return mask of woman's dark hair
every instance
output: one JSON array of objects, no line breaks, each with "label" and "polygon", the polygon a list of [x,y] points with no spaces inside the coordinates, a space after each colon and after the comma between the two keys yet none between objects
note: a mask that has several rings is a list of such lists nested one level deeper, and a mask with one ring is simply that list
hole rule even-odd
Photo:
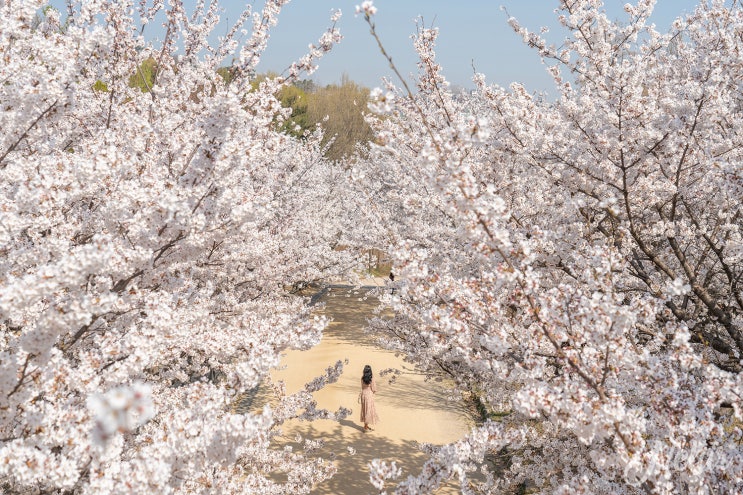
[{"label": "woman's dark hair", "polygon": [[363,383],[367,384],[367,385],[371,383],[373,375],[372,370],[370,365],[365,365],[363,372],[362,379]]}]

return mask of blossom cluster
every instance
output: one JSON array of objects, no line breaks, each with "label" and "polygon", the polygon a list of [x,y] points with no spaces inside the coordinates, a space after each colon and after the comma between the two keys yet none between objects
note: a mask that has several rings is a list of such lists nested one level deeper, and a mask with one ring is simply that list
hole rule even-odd
[{"label": "blossom cluster", "polygon": [[139,426],[145,423],[155,415],[150,395],[151,391],[149,387],[138,382],[129,387],[118,387],[104,394],[93,395],[89,398],[88,402],[94,418],[93,443],[104,446],[116,432],[132,432]]},{"label": "blossom cluster", "polygon": [[[283,420],[343,417],[349,412],[318,410],[310,393],[337,379],[344,366],[339,362],[297,395],[278,394],[270,409],[249,402],[286,349],[306,349],[318,343],[328,320],[312,315],[309,301],[292,294],[293,288],[329,276],[341,276],[356,265],[355,251],[334,249],[354,227],[355,198],[348,193],[346,169],[323,160],[319,131],[299,141],[279,131],[286,113],[274,94],[292,77],[299,77],[340,38],[333,27],[290,76],[255,85],[253,71],[285,0],[269,0],[260,13],[247,9],[224,39],[210,36],[220,21],[218,2],[200,2],[189,10],[184,2],[72,2],[67,12],[41,11],[42,1],[11,0],[0,4],[0,99],[2,103],[0,149],[0,487],[13,493],[50,492],[83,493],[304,492],[334,473],[330,466],[300,450],[289,455],[274,449],[273,440]],[[162,44],[151,44],[146,30],[162,20],[165,33]],[[253,22],[248,41],[237,43],[244,25]],[[143,73],[144,61],[154,70],[150,77]],[[282,482],[272,473],[290,473]]]},{"label": "blossom cluster", "polygon": [[365,17],[369,17],[375,15],[377,12],[377,8],[373,4],[373,0],[366,0],[360,5],[356,5],[355,11],[357,15],[363,13]]},{"label": "blossom cluster", "polygon": [[[369,119],[378,135],[367,160],[357,162],[354,176],[378,214],[377,244],[391,254],[397,279],[394,290],[383,297],[396,316],[371,323],[382,344],[404,355],[432,376],[449,378],[455,390],[476,403],[484,421],[463,441],[428,452],[431,458],[420,474],[412,474],[394,489],[396,493],[431,493],[447,480],[456,479],[466,493],[504,493],[531,487],[543,493],[737,493],[742,490],[743,302],[740,297],[743,183],[740,179],[743,117],[736,81],[741,78],[743,8],[706,1],[664,35],[648,23],[653,1],[626,6],[627,19],[614,22],[601,9],[601,1],[561,1],[557,18],[570,35],[556,47],[512,18],[511,27],[542,56],[555,82],[555,95],[533,95],[520,83],[502,89],[476,74],[474,93],[452,92],[435,57],[436,30],[420,26],[413,41],[420,59],[417,92],[389,83],[374,94],[371,109],[384,115]],[[380,488],[387,472],[382,464],[374,464],[375,481]]]}]

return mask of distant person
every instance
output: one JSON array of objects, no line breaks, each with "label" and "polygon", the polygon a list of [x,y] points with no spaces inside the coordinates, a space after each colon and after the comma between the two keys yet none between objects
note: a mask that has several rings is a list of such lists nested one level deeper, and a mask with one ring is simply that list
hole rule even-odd
[{"label": "distant person", "polygon": [[380,421],[375,408],[374,395],[377,390],[376,383],[373,376],[371,365],[365,365],[361,380],[361,386],[362,388],[360,396],[361,410],[360,419],[364,424],[364,431],[374,431],[370,426],[375,424]]},{"label": "distant person", "polygon": [[394,282],[395,277],[392,271],[390,271],[389,276],[390,281],[393,282]]}]

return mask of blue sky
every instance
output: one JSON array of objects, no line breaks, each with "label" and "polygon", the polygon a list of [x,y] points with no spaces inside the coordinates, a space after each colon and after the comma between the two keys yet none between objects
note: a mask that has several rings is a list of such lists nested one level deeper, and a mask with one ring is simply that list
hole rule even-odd
[{"label": "blue sky", "polygon": [[[530,92],[548,91],[552,84],[540,63],[538,55],[526,46],[507,24],[508,15],[516,17],[521,24],[532,30],[545,26],[551,28],[550,38],[557,41],[565,37],[557,25],[554,11],[558,0],[376,0],[377,14],[375,18],[378,33],[401,73],[406,76],[416,73],[416,58],[410,35],[415,32],[414,20],[421,15],[427,26],[437,26],[440,32],[436,53],[448,80],[454,85],[472,87],[473,66],[487,76],[488,82],[506,86],[515,81],[522,82]],[[344,72],[353,80],[367,87],[379,86],[382,76],[391,76],[391,70],[379,51],[362,16],[354,16],[355,7],[362,0],[293,0],[284,8],[258,69],[262,72],[272,71],[280,73],[294,61],[306,53],[308,44],[316,41],[330,24],[331,10],[340,9],[344,14],[338,25],[344,37],[344,41],[321,61],[320,68],[311,78],[321,85],[339,82]],[[666,31],[676,16],[692,11],[699,0],[657,0],[655,12],[651,19],[661,31]],[[237,19],[247,2],[243,0],[222,0],[226,24]],[[611,17],[624,20],[622,7],[628,0],[605,0],[605,6]],[[259,10],[264,0],[252,0],[255,9]],[[192,9],[196,0],[184,0],[188,9]],[[52,4],[59,7],[65,4],[63,0],[51,0]],[[217,29],[223,35],[227,24]]]},{"label": "blue sky", "polygon": [[[383,43],[404,76],[416,72],[416,59],[410,35],[415,32],[414,19],[421,14],[427,25],[434,24],[440,31],[436,53],[445,74],[452,84],[471,87],[472,65],[492,83],[507,85],[514,81],[522,82],[531,91],[548,90],[551,82],[541,65],[538,55],[526,46],[507,24],[508,14],[515,17],[525,26],[535,31],[544,26],[553,27],[551,36],[565,37],[556,25],[554,10],[558,3],[554,0],[375,0],[378,10],[375,21]],[[337,82],[345,72],[353,80],[369,87],[379,86],[381,77],[390,75],[391,71],[376,46],[362,17],[354,15],[355,7],[361,0],[293,0],[284,9],[258,70],[281,72],[294,59],[302,55],[308,43],[314,41],[327,26],[331,9],[340,8],[344,15],[338,25],[345,40],[322,61],[313,79],[322,84]],[[666,31],[675,17],[685,12],[692,12],[698,0],[658,0],[652,20],[661,31]],[[627,0],[606,0],[605,5],[611,16],[621,20],[624,14],[622,7]],[[225,14],[236,16],[230,7]]]}]

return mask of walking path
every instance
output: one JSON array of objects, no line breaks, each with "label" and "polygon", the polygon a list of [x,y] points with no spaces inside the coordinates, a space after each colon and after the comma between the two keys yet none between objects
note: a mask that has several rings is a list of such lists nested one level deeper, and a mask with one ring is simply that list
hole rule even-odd
[{"label": "walking path", "polygon": [[[280,443],[294,446],[297,435],[313,440],[322,439],[326,443],[317,455],[327,458],[333,453],[338,471],[334,477],[315,487],[312,493],[318,495],[367,494],[375,491],[369,480],[368,463],[375,458],[396,462],[403,470],[403,479],[411,474],[418,474],[426,458],[418,449],[418,443],[444,444],[457,440],[468,432],[473,424],[461,400],[448,400],[445,388],[436,382],[428,381],[400,357],[375,345],[373,337],[364,333],[363,329],[377,305],[376,298],[368,297],[365,289],[332,288],[317,300],[327,305],[320,312],[333,319],[320,344],[307,351],[287,352],[281,362],[287,367],[272,374],[273,380],[285,380],[287,393],[296,392],[310,379],[323,373],[326,368],[339,360],[349,359],[341,379],[314,394],[318,407],[336,411],[340,405],[354,410],[353,415],[340,422],[321,420],[310,423],[295,421],[284,426]],[[379,388],[375,401],[381,421],[372,432],[364,432],[359,420],[358,398],[362,370],[365,364],[372,365]],[[396,368],[404,372],[391,384],[378,373],[387,368]],[[438,494],[459,493],[455,487],[443,487]],[[384,278],[363,282],[370,285],[383,285]],[[356,453],[349,452],[350,446]]]}]

